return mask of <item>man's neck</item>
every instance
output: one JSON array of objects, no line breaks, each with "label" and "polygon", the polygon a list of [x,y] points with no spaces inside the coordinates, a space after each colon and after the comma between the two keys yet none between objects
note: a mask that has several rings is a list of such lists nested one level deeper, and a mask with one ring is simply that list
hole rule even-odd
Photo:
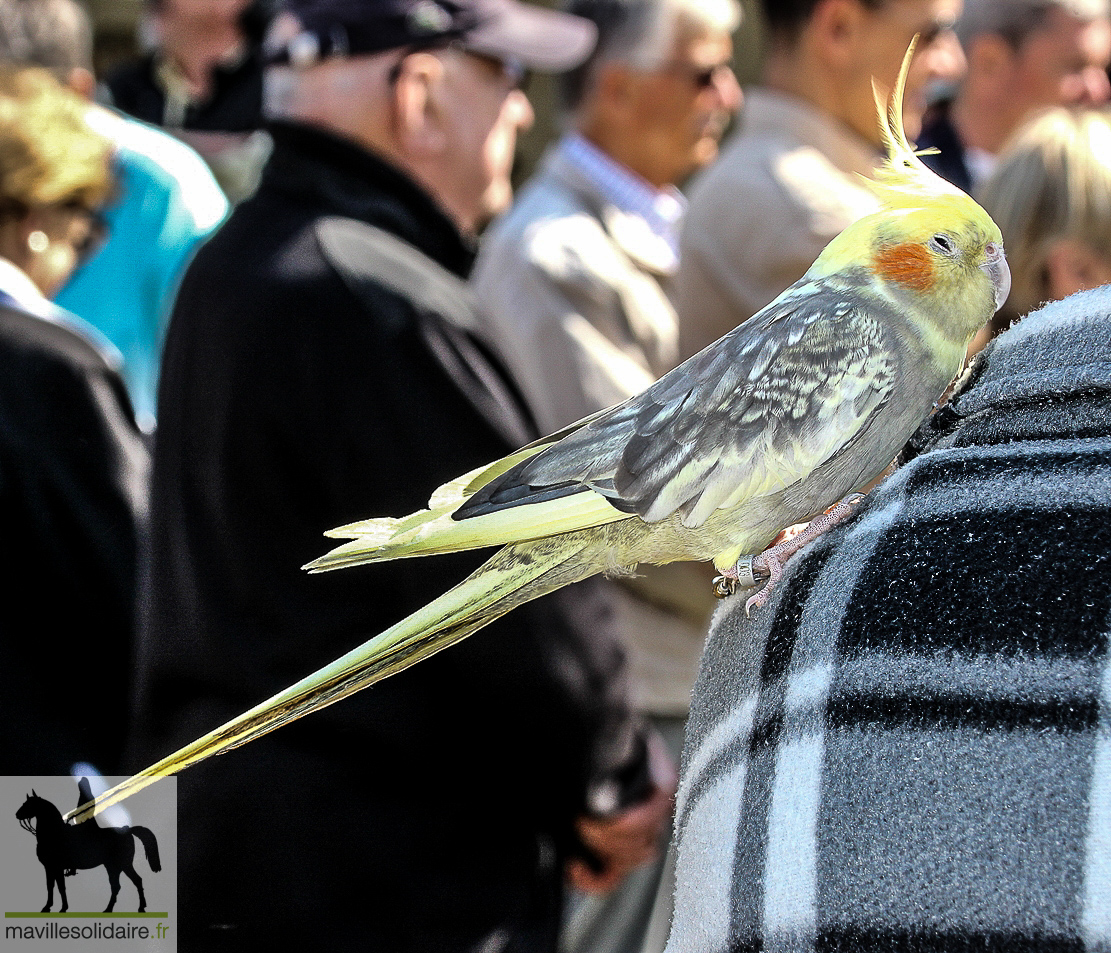
[{"label": "man's neck", "polygon": [[616,130],[602,122],[582,123],[578,130],[579,135],[607,157],[658,191],[675,184],[677,177],[672,169],[642,148],[637,136],[625,130]]},{"label": "man's neck", "polygon": [[847,118],[840,106],[843,98],[835,84],[829,81],[829,77],[820,75],[808,62],[805,56],[798,55],[798,51],[791,47],[781,45],[773,48],[766,60],[761,79],[761,85],[768,89],[797,99],[809,105],[819,112],[851,128]]},{"label": "man's neck", "polygon": [[213,67],[234,60],[243,50],[243,39],[235,23],[221,24],[214,30],[210,24],[203,27],[188,20],[162,23],[162,49],[165,56],[197,91],[207,90]]},{"label": "man's neck", "polygon": [[786,94],[811,103],[817,106],[816,90],[812,89],[813,85],[806,76],[807,71],[801,57],[797,55],[795,49],[781,44],[773,44],[766,57],[761,76],[761,85],[769,89]]}]

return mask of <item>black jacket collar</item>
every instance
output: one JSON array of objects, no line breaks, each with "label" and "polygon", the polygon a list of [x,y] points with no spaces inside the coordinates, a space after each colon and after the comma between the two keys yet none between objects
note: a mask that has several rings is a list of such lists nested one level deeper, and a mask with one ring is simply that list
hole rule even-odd
[{"label": "black jacket collar", "polygon": [[260,190],[273,189],[309,204],[319,215],[333,215],[361,220],[380,227],[412,245],[455,274],[465,278],[473,266],[475,250],[435,202],[420,186],[391,164],[353,142],[316,127],[285,121],[274,121],[270,126],[275,148],[263,174]]}]

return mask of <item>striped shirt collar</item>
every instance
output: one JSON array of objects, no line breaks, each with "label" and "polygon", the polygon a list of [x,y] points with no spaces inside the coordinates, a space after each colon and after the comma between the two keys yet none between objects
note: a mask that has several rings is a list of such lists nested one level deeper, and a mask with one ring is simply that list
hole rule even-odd
[{"label": "striped shirt collar", "polygon": [[563,138],[559,146],[563,158],[592,183],[606,199],[623,213],[641,218],[652,233],[665,242],[678,262],[680,228],[687,205],[685,197],[673,185],[661,190],[655,188],[615,161],[577,133],[571,133]]}]

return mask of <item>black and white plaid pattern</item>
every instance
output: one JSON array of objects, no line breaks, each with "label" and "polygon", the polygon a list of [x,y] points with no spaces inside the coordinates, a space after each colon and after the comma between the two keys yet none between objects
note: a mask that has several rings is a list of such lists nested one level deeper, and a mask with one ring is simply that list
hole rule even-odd
[{"label": "black and white plaid pattern", "polygon": [[767,951],[1111,950],[1111,292],[1102,289],[1046,307],[1000,338],[976,366],[970,382],[918,435],[921,452],[871,495],[857,516],[798,555],[768,606],[745,619],[742,594],[723,604],[716,617],[694,694],[678,802],[676,911],[668,953]]}]

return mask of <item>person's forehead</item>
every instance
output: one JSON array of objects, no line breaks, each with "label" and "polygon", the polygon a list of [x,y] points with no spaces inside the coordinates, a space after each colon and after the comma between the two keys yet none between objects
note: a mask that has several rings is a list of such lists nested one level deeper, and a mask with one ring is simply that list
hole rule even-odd
[{"label": "person's forehead", "polygon": [[219,13],[228,13],[235,14],[240,12],[250,4],[251,0],[167,0],[163,0],[164,6],[175,12],[184,14]]},{"label": "person's forehead", "polygon": [[673,51],[678,55],[703,65],[712,65],[730,59],[732,52],[732,38],[730,34],[720,29],[702,26],[679,31],[673,41]]},{"label": "person's forehead", "polygon": [[1063,54],[1075,54],[1077,58],[1097,61],[1097,64],[1106,66],[1111,56],[1111,20],[1107,17],[1082,17],[1060,7],[1054,7],[1048,13],[1041,25],[1028,36],[1021,49],[1028,57],[1051,52]]},{"label": "person's forehead", "polygon": [[963,8],[963,0],[888,0],[877,8],[877,18],[921,34],[928,39],[933,37],[940,31],[952,28],[959,18]]}]

